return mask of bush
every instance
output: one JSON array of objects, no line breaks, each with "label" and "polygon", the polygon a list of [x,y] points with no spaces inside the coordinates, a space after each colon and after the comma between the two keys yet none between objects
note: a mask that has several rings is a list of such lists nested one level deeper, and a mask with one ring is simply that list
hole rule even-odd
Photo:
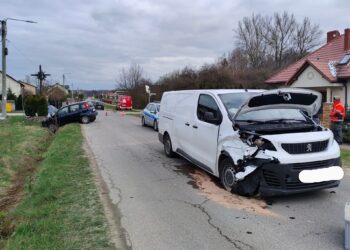
[{"label": "bush", "polygon": [[16,100],[16,95],[12,92],[11,88],[8,88],[7,95],[7,100]]},{"label": "bush", "polygon": [[48,112],[48,104],[46,98],[43,96],[29,96],[25,98],[24,104],[25,114],[28,116],[35,116],[36,114],[39,116],[47,116]]},{"label": "bush", "polygon": [[23,109],[22,96],[23,95],[19,95],[15,102],[16,110],[22,110]]},{"label": "bush", "polygon": [[48,103],[46,97],[42,96],[37,96],[37,112],[38,116],[47,116],[48,112]]},{"label": "bush", "polygon": [[28,116],[35,116],[36,112],[36,106],[35,102],[36,104],[35,96],[27,96],[25,99],[24,104],[25,114]]}]

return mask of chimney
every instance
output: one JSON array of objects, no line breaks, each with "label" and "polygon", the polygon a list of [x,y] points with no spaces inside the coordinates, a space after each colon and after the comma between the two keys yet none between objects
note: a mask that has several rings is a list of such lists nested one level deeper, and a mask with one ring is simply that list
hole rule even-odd
[{"label": "chimney", "polygon": [[348,28],[344,30],[344,51],[350,51],[350,28]]},{"label": "chimney", "polygon": [[327,43],[331,42],[332,40],[340,36],[340,35],[339,31],[335,30],[333,31],[327,32]]}]

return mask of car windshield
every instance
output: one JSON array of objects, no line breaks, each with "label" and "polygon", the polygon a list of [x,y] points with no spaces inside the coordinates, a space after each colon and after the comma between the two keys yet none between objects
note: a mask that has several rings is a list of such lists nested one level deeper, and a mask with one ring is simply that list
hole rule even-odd
[{"label": "car windshield", "polygon": [[219,96],[225,107],[230,116],[231,120],[234,117],[237,111],[243,103],[253,96],[257,94],[256,93],[250,92],[245,92],[241,93],[235,93],[219,94]]},{"label": "car windshield", "polygon": [[259,110],[247,112],[248,113],[238,114],[238,115],[235,120],[237,121],[256,122],[269,122],[273,121],[282,122],[307,122],[308,120],[301,110],[297,109],[262,109],[264,110]]},{"label": "car windshield", "polygon": [[55,113],[58,109],[54,106],[53,105],[49,105],[48,108],[48,113],[51,114]]}]

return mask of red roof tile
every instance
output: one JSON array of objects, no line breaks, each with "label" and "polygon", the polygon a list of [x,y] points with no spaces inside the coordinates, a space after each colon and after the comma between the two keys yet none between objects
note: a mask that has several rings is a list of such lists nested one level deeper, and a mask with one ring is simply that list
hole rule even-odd
[{"label": "red roof tile", "polygon": [[334,63],[337,73],[337,77],[350,77],[350,65],[337,65],[338,62],[343,58],[345,54],[349,53],[350,51],[344,51],[344,35],[341,35],[303,58],[293,64],[278,72],[265,81],[265,83],[272,84],[291,84],[295,80],[297,75],[301,73],[300,71],[304,69],[308,65],[312,66],[322,74],[325,78],[331,82],[336,82],[337,78],[332,75],[329,64],[331,62],[336,62]]}]

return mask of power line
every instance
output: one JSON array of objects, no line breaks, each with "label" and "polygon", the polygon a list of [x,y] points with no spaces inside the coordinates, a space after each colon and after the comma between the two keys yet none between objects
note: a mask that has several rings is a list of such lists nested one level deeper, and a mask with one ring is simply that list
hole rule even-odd
[{"label": "power line", "polygon": [[6,40],[19,54],[25,58],[30,62],[36,65],[37,63],[35,62],[21,51],[13,42],[7,39]]}]

